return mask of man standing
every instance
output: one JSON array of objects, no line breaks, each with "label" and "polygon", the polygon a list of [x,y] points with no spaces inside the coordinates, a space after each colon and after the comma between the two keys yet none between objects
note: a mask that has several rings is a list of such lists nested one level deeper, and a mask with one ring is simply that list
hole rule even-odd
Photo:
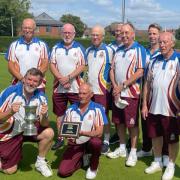
[{"label": "man standing", "polygon": [[[48,111],[47,100],[43,92],[39,91],[37,88],[42,81],[43,75],[41,71],[35,68],[31,68],[33,69],[28,70],[24,78],[23,84],[19,82],[17,85],[11,86],[4,90],[0,95],[0,170],[7,174],[14,174],[17,170],[18,164],[21,159],[22,155],[22,148],[23,140],[29,140],[33,142],[38,142],[38,153],[37,160],[35,164],[35,167],[37,171],[41,172],[42,175],[46,177],[52,176],[52,172],[45,160],[45,157],[51,146],[54,134],[53,130],[49,126],[48,115]],[[36,123],[37,131],[37,135],[33,136],[23,136],[24,127],[26,123],[24,120],[25,116],[25,105],[32,106],[37,106],[36,117],[37,115],[38,120]]]},{"label": "man standing", "polygon": [[[118,23],[117,25],[116,23],[114,34],[115,32],[115,40],[111,43],[109,45],[112,49],[113,47],[114,53],[115,53],[117,49],[123,45],[122,42],[121,33],[121,29],[123,24],[122,23]],[[119,142],[119,137],[117,132],[117,128],[116,126],[116,131],[111,137],[109,142],[110,144],[114,144]]]},{"label": "man standing", "polygon": [[[53,48],[51,53],[50,62],[50,67],[51,71],[55,78],[54,82],[53,101],[53,112],[56,114],[57,118],[57,129],[59,130],[62,119],[67,107],[68,102],[68,100],[71,104],[76,102],[80,99],[78,97],[79,87],[83,80],[82,79],[80,75],[84,70],[85,66],[85,51],[83,47],[78,42],[74,41],[75,33],[75,29],[73,25],[71,24],[65,24],[62,29],[62,33],[63,41],[56,44]],[[55,150],[62,146],[64,141],[62,137],[58,136],[58,138],[54,145],[52,146],[52,150]]]},{"label": "man standing", "polygon": [[155,60],[150,62],[150,64],[148,68],[146,81],[144,87],[144,91],[142,112],[143,118],[147,120],[148,134],[151,139],[152,137],[152,143],[154,155],[154,160],[151,165],[144,170],[148,174],[152,174],[158,171],[162,171],[162,154],[163,138],[168,142],[169,158],[169,162],[162,177],[162,180],[170,180],[173,178],[175,169],[175,161],[178,153],[179,145],[179,133],[177,115],[179,111],[180,107],[180,92],[178,86],[180,75],[180,68],[179,59],[177,53],[173,50],[175,43],[175,39],[172,33],[168,32],[164,32],[160,34],[159,41],[160,50],[161,54],[155,58]]},{"label": "man standing", "polygon": [[114,53],[117,49],[117,48],[122,46],[123,45],[122,42],[121,34],[121,30],[123,23],[119,23],[115,25],[114,36],[115,34],[115,40],[110,43],[109,45],[112,49],[113,47]]},{"label": "man standing", "polygon": [[81,127],[79,135],[81,135],[76,139],[70,138],[68,141],[68,146],[63,155],[62,161],[59,166],[59,175],[64,177],[72,175],[74,172],[82,166],[82,158],[85,153],[90,153],[91,155],[90,162],[90,166],[87,171],[86,175],[86,179],[93,179],[96,177],[98,168],[99,160],[101,153],[101,148],[102,142],[101,138],[103,131],[103,127],[107,122],[107,118],[104,110],[101,105],[91,101],[93,95],[93,91],[91,85],[87,83],[85,83],[80,86],[79,91],[79,103],[74,104],[68,108],[64,117],[64,121],[67,122],[71,121],[74,122],[81,122]]},{"label": "man standing", "polygon": [[[147,54],[146,59],[146,70],[150,62],[151,61],[157,57],[160,53],[159,46],[159,35],[161,31],[161,27],[157,24],[155,23],[151,24],[150,24],[148,28],[148,34],[150,45],[146,50]],[[152,156],[152,143],[151,138],[148,137],[147,123],[148,122],[143,120],[143,117],[141,117],[142,137],[142,149],[136,153],[138,157]],[[162,159],[163,157],[163,166],[166,167],[168,163],[169,159],[168,154],[168,145],[166,141],[164,139],[162,153],[163,154]],[[140,108],[142,109],[142,102]],[[143,92],[142,95],[143,97]]]},{"label": "man standing", "polygon": [[[150,62],[152,60],[157,56],[160,54],[159,47],[159,36],[161,29],[161,28],[158,24],[154,23],[155,24],[150,24],[148,28],[148,36],[150,45],[149,46],[146,50],[147,54],[146,59],[146,67],[147,69],[148,65]],[[142,118],[141,122],[142,126],[142,149],[136,153],[138,157],[151,156],[152,154],[152,145],[151,138],[148,137],[147,132],[147,123]]]},{"label": "man standing", "polygon": [[[30,18],[28,18],[23,20],[22,27],[22,36],[17,40],[12,43],[11,44],[7,52],[5,57],[8,61],[8,68],[10,73],[12,74],[13,78],[12,84],[14,85],[15,84],[19,81],[23,81],[24,76],[28,69],[33,68],[31,67],[38,68],[44,75],[48,68],[48,48],[46,44],[42,41],[34,36],[34,32],[36,28],[36,25],[34,20]],[[45,90],[45,84],[46,82],[44,78],[41,84],[38,88]]]},{"label": "man standing", "polygon": [[[91,85],[92,83],[93,93],[94,93],[93,100],[94,101],[104,106],[106,114],[108,116],[110,100],[110,95],[111,85],[109,75],[110,68],[113,55],[113,51],[110,47],[103,43],[103,41],[105,33],[104,28],[98,25],[97,25],[92,28],[91,35],[92,46],[91,46],[86,50],[87,54],[88,72],[88,80]],[[110,126],[109,122],[104,128],[104,140],[102,148],[102,154],[106,154],[109,150],[110,127]]]},{"label": "man standing", "polygon": [[128,23],[122,26],[121,35],[122,33],[122,40],[123,46],[117,49],[114,57],[110,74],[113,88],[114,101],[117,102],[121,99],[125,100],[127,106],[122,109],[120,109],[113,104],[112,117],[112,121],[117,125],[120,142],[120,146],[113,152],[107,154],[108,157],[113,158],[122,157],[126,157],[127,154],[125,138],[126,127],[127,127],[130,135],[131,141],[131,149],[128,157],[126,163],[127,166],[135,166],[137,161],[136,149],[138,134],[138,111],[139,107],[140,87],[140,79],[143,75],[143,70],[145,62],[146,54],[145,49],[141,45],[134,41],[135,35],[134,28],[132,24]]}]

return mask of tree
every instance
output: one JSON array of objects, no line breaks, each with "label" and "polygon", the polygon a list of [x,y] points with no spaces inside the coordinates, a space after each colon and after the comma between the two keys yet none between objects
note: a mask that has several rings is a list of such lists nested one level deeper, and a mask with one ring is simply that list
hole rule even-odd
[{"label": "tree", "polygon": [[175,32],[176,39],[180,40],[180,26]]},{"label": "tree", "polygon": [[13,23],[13,29],[15,36],[17,33],[18,27],[20,27],[20,25],[23,19],[27,17],[32,17],[32,16],[28,11],[30,7],[30,0],[1,0],[0,7],[0,35],[11,35],[11,26]]},{"label": "tree", "polygon": [[60,19],[61,22],[66,23],[70,23],[74,25],[76,32],[76,37],[82,37],[83,34],[86,26],[81,20],[80,17],[69,14],[65,14],[67,15],[62,15],[62,17]]}]

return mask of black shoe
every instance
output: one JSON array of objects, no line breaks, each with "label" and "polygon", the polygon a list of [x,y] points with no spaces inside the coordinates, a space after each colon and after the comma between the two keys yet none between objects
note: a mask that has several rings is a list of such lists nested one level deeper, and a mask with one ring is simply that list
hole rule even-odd
[{"label": "black shoe", "polygon": [[57,140],[51,148],[51,150],[55,150],[59,148],[64,145],[64,140],[62,139],[57,139]]},{"label": "black shoe", "polygon": [[108,144],[107,143],[103,143],[102,145],[101,154],[106,155],[109,151],[110,153],[110,149]]},{"label": "black shoe", "polygon": [[112,137],[111,137],[109,142],[110,144],[114,144],[120,142],[119,137],[117,133],[114,133]]},{"label": "black shoe", "polygon": [[126,147],[128,151],[129,153],[131,149],[131,138],[129,138],[127,144],[126,142]]}]

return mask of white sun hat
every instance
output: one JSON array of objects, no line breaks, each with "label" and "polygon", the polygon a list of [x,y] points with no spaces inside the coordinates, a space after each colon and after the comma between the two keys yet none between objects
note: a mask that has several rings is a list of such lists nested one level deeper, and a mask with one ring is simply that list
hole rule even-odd
[{"label": "white sun hat", "polygon": [[116,108],[117,107],[121,109],[125,109],[124,108],[129,105],[129,103],[125,100],[124,100],[119,97],[117,101],[115,101]]}]

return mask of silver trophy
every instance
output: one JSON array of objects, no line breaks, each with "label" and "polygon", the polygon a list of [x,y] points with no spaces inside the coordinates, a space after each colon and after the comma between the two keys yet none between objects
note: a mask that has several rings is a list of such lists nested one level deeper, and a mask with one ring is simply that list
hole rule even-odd
[{"label": "silver trophy", "polygon": [[36,123],[34,122],[38,119],[36,115],[37,106],[24,106],[25,110],[25,117],[24,119],[26,123],[25,123],[24,127],[24,131],[23,135],[28,136],[38,135],[37,134],[37,129],[34,123]]}]

